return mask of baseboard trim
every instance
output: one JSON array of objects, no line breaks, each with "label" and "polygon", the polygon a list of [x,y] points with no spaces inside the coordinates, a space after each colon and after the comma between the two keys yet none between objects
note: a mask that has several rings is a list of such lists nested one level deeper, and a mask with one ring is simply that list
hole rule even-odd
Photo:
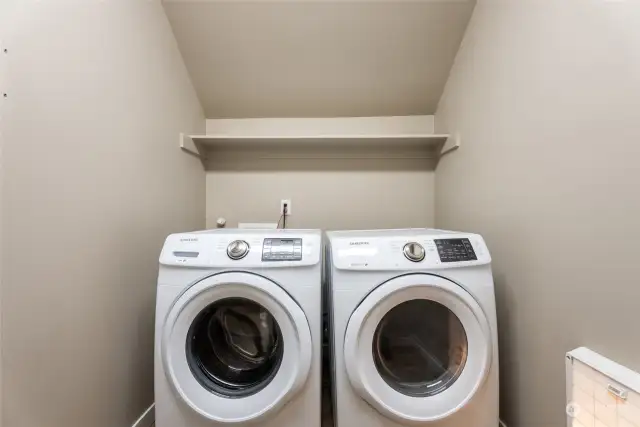
[{"label": "baseboard trim", "polygon": [[155,403],[148,407],[144,412],[134,423],[131,427],[151,427],[155,420]]}]

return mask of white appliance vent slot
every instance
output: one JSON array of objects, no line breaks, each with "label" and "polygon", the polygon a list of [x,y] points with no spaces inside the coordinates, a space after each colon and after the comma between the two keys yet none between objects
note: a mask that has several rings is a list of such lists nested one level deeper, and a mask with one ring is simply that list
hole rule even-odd
[{"label": "white appliance vent slot", "polygon": [[640,427],[640,374],[584,347],[568,352],[566,358],[567,394],[567,427]]}]

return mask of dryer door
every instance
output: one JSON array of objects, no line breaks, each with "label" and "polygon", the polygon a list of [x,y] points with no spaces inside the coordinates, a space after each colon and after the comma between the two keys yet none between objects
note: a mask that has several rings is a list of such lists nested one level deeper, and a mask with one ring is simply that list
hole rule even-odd
[{"label": "dryer door", "polygon": [[310,371],[312,355],[311,333],[305,314],[297,304],[280,286],[261,276],[240,272],[228,272],[211,276],[191,286],[174,303],[165,321],[162,342],[162,357],[165,371],[177,395],[196,412],[211,420],[228,423],[235,423],[263,418],[276,412],[304,385]]},{"label": "dryer door", "polygon": [[427,274],[413,274],[398,277],[382,284],[365,298],[351,316],[345,333],[344,354],[347,373],[353,387],[368,403],[390,419],[404,423],[421,423],[435,421],[449,416],[466,405],[478,390],[487,376],[491,361],[491,333],[486,317],[475,299],[459,285],[441,277]]}]

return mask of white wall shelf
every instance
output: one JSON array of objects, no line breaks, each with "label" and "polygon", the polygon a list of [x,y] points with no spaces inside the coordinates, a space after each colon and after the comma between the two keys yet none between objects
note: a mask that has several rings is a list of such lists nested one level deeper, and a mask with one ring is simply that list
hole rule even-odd
[{"label": "white wall shelf", "polygon": [[431,145],[444,143],[450,135],[434,135],[418,134],[396,135],[344,135],[337,134],[333,135],[300,135],[292,136],[288,135],[284,136],[234,136],[212,135],[195,135],[190,137],[205,145],[214,145],[243,142],[252,143],[277,143],[282,142],[300,144],[300,143],[329,142],[353,142],[361,144],[366,144],[379,142],[390,143],[400,142],[405,143],[414,143],[422,145]]},{"label": "white wall shelf", "polygon": [[209,135],[186,135],[182,134],[180,144],[181,148],[195,155],[206,158],[206,151],[218,147],[247,147],[271,145],[296,145],[333,144],[343,146],[392,145],[415,145],[427,147],[443,147],[449,138],[449,135],[443,134],[429,135],[425,134],[365,135],[307,135],[261,136],[251,135],[247,136]]},{"label": "white wall shelf", "polygon": [[184,151],[200,158],[205,166],[211,161],[233,152],[235,156],[247,156],[263,159],[387,159],[439,159],[442,155],[459,148],[459,138],[455,135],[433,133],[433,116],[406,116],[398,117],[284,119],[229,119],[207,120],[207,135],[180,135],[180,146]]}]

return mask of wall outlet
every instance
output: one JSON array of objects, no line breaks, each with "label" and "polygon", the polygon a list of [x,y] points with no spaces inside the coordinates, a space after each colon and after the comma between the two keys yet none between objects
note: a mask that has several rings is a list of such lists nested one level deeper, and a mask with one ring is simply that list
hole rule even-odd
[{"label": "wall outlet", "polygon": [[282,199],[281,201],[280,210],[280,214],[283,215],[284,213],[284,207],[286,204],[287,208],[287,216],[291,215],[292,213],[292,206],[291,199]]}]

